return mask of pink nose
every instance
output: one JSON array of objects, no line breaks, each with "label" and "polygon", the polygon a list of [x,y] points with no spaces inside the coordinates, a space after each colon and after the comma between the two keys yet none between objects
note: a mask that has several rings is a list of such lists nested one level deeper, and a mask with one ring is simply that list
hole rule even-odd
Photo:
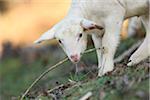
[{"label": "pink nose", "polygon": [[75,55],[71,55],[70,57],[74,62],[78,62],[79,61],[79,57],[76,53]]}]

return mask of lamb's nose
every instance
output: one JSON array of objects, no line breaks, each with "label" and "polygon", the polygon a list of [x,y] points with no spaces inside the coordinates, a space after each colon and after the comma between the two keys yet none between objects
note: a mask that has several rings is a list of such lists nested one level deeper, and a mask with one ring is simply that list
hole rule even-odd
[{"label": "lamb's nose", "polygon": [[73,62],[78,62],[79,61],[79,57],[76,53],[75,55],[71,55],[70,58],[71,58]]}]

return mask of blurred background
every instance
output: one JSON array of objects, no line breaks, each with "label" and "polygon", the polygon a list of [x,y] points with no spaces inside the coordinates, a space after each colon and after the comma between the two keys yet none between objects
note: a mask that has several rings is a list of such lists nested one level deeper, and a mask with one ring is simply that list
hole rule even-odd
[{"label": "blurred background", "polygon": [[[71,0],[0,0],[0,94],[1,100],[6,100],[15,99],[23,93],[26,88],[30,85],[33,80],[45,70],[49,67],[45,67],[45,66],[54,64],[65,57],[65,55],[61,49],[57,44],[57,41],[54,40],[37,46],[33,45],[33,41],[40,37],[41,34],[51,28],[55,24],[61,20],[67,13],[70,6]],[[63,66],[57,69],[53,72],[49,73],[35,89],[42,90],[48,87],[50,88],[54,86],[56,81],[63,83],[67,82],[69,77],[65,76],[74,72],[74,65],[69,62],[64,65],[68,67]],[[138,18],[134,18],[135,21],[127,20],[124,22],[121,35],[123,41],[129,41],[123,44],[116,55],[118,55],[126,49],[128,48],[139,39],[143,37],[143,35],[136,35],[137,38],[131,39],[127,38],[137,33],[144,33],[143,29],[138,29],[142,25],[137,22]],[[80,70],[83,70],[82,66],[85,66],[85,62],[90,66],[96,65],[97,63],[95,52],[94,53],[86,56],[83,60],[80,65]],[[92,42],[89,42],[89,48],[93,48]],[[60,78],[60,73],[62,74]],[[131,27],[129,30],[129,26]],[[128,35],[128,31],[130,31]],[[88,61],[92,61],[89,63]]]},{"label": "blurred background", "polygon": [[14,43],[15,44],[22,44],[20,43],[26,44],[30,44],[36,39],[44,32],[48,29],[53,25],[63,18],[66,14],[69,8],[70,4],[70,0],[61,0],[63,1],[57,0],[42,0],[44,1],[38,0],[0,0],[0,9],[1,13],[0,20],[0,45],[1,45],[3,41],[9,41]]}]

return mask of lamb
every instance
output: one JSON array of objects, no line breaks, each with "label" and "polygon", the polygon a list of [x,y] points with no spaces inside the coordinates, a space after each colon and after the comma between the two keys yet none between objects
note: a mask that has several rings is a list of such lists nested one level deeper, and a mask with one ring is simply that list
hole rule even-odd
[{"label": "lamb", "polygon": [[65,18],[42,35],[35,43],[39,43],[46,40],[54,39],[54,38],[58,40],[60,45],[66,53],[68,57],[73,63],[77,63],[80,61],[81,55],[85,50],[87,45],[87,35],[92,35],[93,43],[94,41],[95,48],[103,48],[103,50],[97,50],[98,64],[98,76],[101,76],[108,72],[112,71],[114,68],[114,61],[113,61],[116,49],[119,43],[119,37],[123,21],[128,18],[134,17],[135,16],[139,16],[143,23],[146,30],[146,36],[144,41],[141,45],[135,52],[136,53],[132,54],[129,60],[128,66],[131,66],[138,63],[149,56],[150,56],[150,44],[149,46],[150,40],[149,22],[148,18],[149,14],[148,15],[149,7],[149,0],[135,0],[137,1],[129,0],[72,0],[72,4],[68,14],[67,14]]}]

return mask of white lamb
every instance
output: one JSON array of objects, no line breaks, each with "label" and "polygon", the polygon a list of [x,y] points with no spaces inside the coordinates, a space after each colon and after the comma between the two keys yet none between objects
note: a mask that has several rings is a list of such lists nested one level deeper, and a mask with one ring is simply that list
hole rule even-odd
[{"label": "white lamb", "polygon": [[81,58],[81,54],[85,51],[87,43],[87,36],[88,34],[92,35],[92,38],[94,42],[95,48],[102,48],[103,46],[103,50],[97,50],[98,61],[98,65],[99,71],[98,76],[101,76],[108,72],[112,71],[114,67],[114,63],[113,61],[116,49],[118,45],[119,41],[120,32],[124,19],[129,18],[135,16],[140,16],[141,19],[145,27],[147,33],[144,41],[142,44],[134,54],[130,57],[129,61],[128,66],[131,66],[138,63],[149,56],[150,56],[150,36],[148,15],[149,7],[149,0],[73,0],[72,3],[70,10],[67,16],[60,22],[47,32],[42,35],[35,43],[39,43],[43,41],[53,39],[57,39],[69,58],[73,63],[77,63],[80,59]]}]

